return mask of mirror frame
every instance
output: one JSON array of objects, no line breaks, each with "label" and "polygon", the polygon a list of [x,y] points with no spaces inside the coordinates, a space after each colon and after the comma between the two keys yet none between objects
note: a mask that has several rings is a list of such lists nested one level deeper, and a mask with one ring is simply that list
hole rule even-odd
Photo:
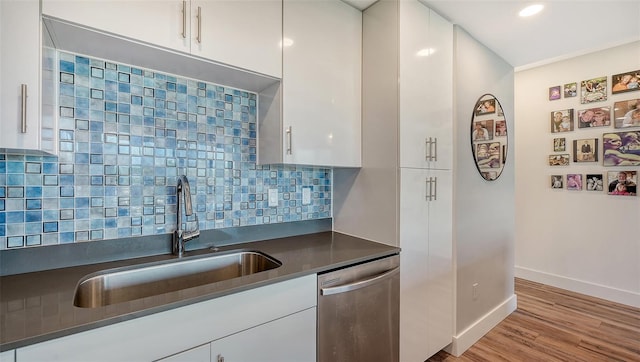
[{"label": "mirror frame", "polygon": [[[498,179],[503,172],[506,162],[508,147],[508,138],[507,121],[501,104],[497,98],[493,94],[485,93],[479,97],[474,106],[472,113],[470,129],[470,142],[473,160],[480,175],[485,181],[494,181]],[[480,145],[486,145],[486,155],[479,159],[479,150]],[[497,167],[496,164],[496,156],[495,147],[498,147],[497,156]]]}]

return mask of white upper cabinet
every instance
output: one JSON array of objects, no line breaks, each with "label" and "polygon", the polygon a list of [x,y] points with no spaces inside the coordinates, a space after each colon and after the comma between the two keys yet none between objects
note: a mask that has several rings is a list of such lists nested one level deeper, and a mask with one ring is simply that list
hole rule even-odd
[{"label": "white upper cabinet", "polygon": [[282,152],[279,156],[283,163],[346,167],[359,167],[361,163],[361,58],[362,36],[362,12],[338,0],[284,0],[283,57]]},{"label": "white upper cabinet", "polygon": [[418,1],[402,1],[400,8],[400,135],[401,142],[400,153],[400,167],[447,169],[452,168],[453,90],[453,25]]},{"label": "white upper cabinet", "polygon": [[282,76],[282,0],[202,0],[191,2],[192,22],[191,33],[194,41],[191,50],[193,54],[243,68],[279,78]]},{"label": "white upper cabinet", "polygon": [[108,0],[43,0],[43,15],[56,18],[103,32],[152,45],[187,53],[218,62],[278,78],[282,75],[282,55],[280,45],[282,34],[282,2],[275,0],[217,0],[171,1],[141,0],[120,1]]},{"label": "white upper cabinet", "polygon": [[124,1],[104,0],[42,0],[42,14],[116,35],[125,37],[179,51],[189,52],[191,47],[191,5],[190,1],[177,1],[135,0]]},{"label": "white upper cabinet", "polygon": [[40,33],[39,2],[35,0],[2,0],[0,4],[0,84],[1,91],[0,106],[0,149],[18,149],[41,150],[40,104],[41,42]]}]

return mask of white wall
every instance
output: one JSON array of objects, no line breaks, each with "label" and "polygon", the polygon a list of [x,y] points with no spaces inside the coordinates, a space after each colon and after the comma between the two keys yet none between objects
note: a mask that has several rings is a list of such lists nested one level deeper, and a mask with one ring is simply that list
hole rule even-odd
[{"label": "white wall", "polygon": [[[626,45],[519,72],[515,75],[516,163],[516,276],[634,306],[640,307],[640,196],[610,196],[604,192],[558,190],[550,188],[550,174],[601,173],[622,169],[640,171],[640,166],[619,168],[602,166],[602,133],[616,131],[613,126],[604,128],[577,129],[572,132],[554,134],[550,133],[550,111],[573,108],[577,110],[600,106],[613,106],[615,101],[640,98],[640,91],[611,95],[611,75],[640,69],[640,41]],[[568,152],[573,139],[599,138],[599,163],[572,163],[565,167],[548,167],[548,156],[553,153],[553,137],[566,137]],[[609,80],[609,97],[607,101],[581,105],[579,97],[548,101],[548,87],[585,80],[606,75]]]},{"label": "white wall", "polygon": [[[454,254],[456,266],[456,335],[451,352],[457,356],[507,315],[515,309],[516,300],[514,292],[514,236],[515,232],[514,215],[514,116],[514,68],[459,27],[455,27],[454,106],[456,131],[454,135],[456,148],[454,171]],[[503,107],[508,127],[508,152],[505,167],[500,177],[494,181],[485,181],[477,171],[471,151],[470,130],[472,116],[477,99],[485,93],[494,94]],[[478,282],[478,295],[475,300],[472,296],[472,286]]]}]

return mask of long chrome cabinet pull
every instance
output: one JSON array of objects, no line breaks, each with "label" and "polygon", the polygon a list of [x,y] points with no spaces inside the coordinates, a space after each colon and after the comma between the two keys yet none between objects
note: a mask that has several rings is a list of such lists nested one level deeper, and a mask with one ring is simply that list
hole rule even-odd
[{"label": "long chrome cabinet pull", "polygon": [[435,161],[439,160],[438,159],[438,151],[437,153],[438,148],[437,143],[438,139],[436,138],[435,137],[433,142],[434,143],[432,143],[434,147],[432,160]]},{"label": "long chrome cabinet pull", "polygon": [[21,132],[23,133],[27,133],[27,85],[25,84],[21,84]]},{"label": "long chrome cabinet pull", "polygon": [[437,177],[430,177],[425,179],[426,188],[425,199],[427,201],[433,201],[437,200]]},{"label": "long chrome cabinet pull", "polygon": [[291,155],[292,153],[292,128],[290,125],[286,130],[287,144],[286,154]]},{"label": "long chrome cabinet pull", "polygon": [[186,39],[187,11],[186,6],[187,8],[187,1],[185,0],[182,3],[182,15],[183,13],[182,20],[182,35],[183,39]]},{"label": "long chrome cabinet pull", "polygon": [[201,7],[199,6],[197,10],[197,23],[198,27],[197,38],[197,42],[200,43],[202,42],[202,24]]},{"label": "long chrome cabinet pull", "polygon": [[432,157],[432,144],[433,142],[431,137],[427,138],[425,138],[425,161],[431,161]]}]

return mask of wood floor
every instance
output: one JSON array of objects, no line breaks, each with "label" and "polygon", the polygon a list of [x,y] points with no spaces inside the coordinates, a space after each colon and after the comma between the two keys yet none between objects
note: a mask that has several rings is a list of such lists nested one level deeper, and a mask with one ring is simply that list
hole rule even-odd
[{"label": "wood floor", "polygon": [[473,361],[588,361],[640,361],[640,309],[603,300],[533,282],[516,278],[515,289],[518,299],[518,308],[514,312],[469,349],[460,357],[456,358],[443,351],[430,358],[428,362]]}]

